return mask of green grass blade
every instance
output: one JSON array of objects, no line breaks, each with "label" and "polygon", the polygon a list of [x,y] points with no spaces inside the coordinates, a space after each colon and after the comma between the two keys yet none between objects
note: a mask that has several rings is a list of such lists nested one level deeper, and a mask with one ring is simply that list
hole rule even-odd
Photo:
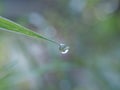
[{"label": "green grass blade", "polygon": [[37,33],[32,31],[31,30],[20,25],[12,21],[7,19],[0,16],[0,28],[1,30],[5,30],[14,32],[26,35],[31,37],[40,38],[54,43],[58,44],[58,43],[45,37],[44,37]]}]

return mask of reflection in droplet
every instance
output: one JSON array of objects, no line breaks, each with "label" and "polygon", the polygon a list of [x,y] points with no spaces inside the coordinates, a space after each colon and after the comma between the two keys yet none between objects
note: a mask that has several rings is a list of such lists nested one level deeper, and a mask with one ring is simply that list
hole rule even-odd
[{"label": "reflection in droplet", "polygon": [[69,50],[69,46],[67,46],[64,44],[60,44],[59,47],[59,49],[62,54],[66,54]]}]

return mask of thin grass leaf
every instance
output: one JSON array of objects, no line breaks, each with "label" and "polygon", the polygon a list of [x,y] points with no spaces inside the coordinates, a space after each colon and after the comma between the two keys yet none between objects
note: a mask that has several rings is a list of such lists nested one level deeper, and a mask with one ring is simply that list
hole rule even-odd
[{"label": "thin grass leaf", "polygon": [[54,43],[58,44],[58,43],[54,41],[42,36],[39,34],[35,32],[33,32],[33,31],[18,24],[12,21],[7,19],[0,16],[0,28],[1,30],[5,30],[18,33],[26,35],[32,37],[39,38],[40,40],[40,38]]}]

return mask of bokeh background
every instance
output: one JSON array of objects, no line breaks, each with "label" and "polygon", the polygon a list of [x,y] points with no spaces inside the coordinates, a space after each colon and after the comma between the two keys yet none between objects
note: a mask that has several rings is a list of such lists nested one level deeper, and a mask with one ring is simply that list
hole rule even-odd
[{"label": "bokeh background", "polygon": [[16,22],[34,31],[39,33],[44,36],[55,41],[69,45],[70,50],[67,54],[63,55],[59,52],[58,47],[54,44],[50,42],[44,40],[40,40],[17,34],[0,30],[0,90],[120,90],[120,0],[0,0],[0,15]]}]

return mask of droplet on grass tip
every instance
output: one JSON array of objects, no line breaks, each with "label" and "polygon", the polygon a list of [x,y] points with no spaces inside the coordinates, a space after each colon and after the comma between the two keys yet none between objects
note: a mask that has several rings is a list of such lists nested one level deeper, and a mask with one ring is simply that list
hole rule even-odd
[{"label": "droplet on grass tip", "polygon": [[64,54],[68,53],[69,49],[69,46],[68,46],[64,44],[60,44],[59,47],[59,51],[63,54]]}]

